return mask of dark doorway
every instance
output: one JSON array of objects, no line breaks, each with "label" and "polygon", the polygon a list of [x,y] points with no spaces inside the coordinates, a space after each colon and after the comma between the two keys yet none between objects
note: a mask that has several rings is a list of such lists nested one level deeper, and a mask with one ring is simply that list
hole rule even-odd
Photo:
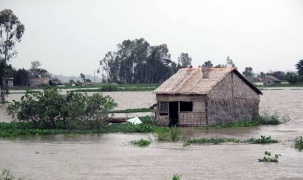
[{"label": "dark doorway", "polygon": [[169,115],[170,121],[169,125],[172,126],[176,125],[177,124],[179,120],[178,119],[178,102],[169,102]]}]

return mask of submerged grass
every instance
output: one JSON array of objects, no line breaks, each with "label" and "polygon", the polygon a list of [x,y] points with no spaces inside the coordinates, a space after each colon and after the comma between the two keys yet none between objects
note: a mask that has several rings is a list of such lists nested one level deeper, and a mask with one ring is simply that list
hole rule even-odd
[{"label": "submerged grass", "polygon": [[302,151],[303,149],[303,143],[302,136],[300,136],[296,138],[295,141],[295,148],[299,150],[300,151]]},{"label": "submerged grass", "polygon": [[137,141],[131,141],[131,145],[132,144],[136,146],[142,147],[146,147],[150,145],[151,143],[152,142],[147,140],[141,139]]},{"label": "submerged grass", "polygon": [[[25,135],[37,135],[60,134],[81,134],[104,133],[150,133],[152,132],[157,133],[158,139],[160,141],[178,141],[187,139],[186,135],[179,128],[175,127],[164,127],[158,126],[151,116],[144,116],[139,118],[143,123],[139,125],[134,125],[130,123],[122,124],[117,124],[105,125],[98,129],[89,129],[83,126],[82,126],[80,122],[76,129],[45,129],[37,127],[37,125],[32,122],[12,122],[8,123],[4,122],[0,122],[0,137],[15,137]],[[230,123],[221,124],[213,126],[197,127],[199,129],[203,130],[211,128],[229,128],[244,127],[260,125],[278,125],[289,120],[286,118],[280,118],[276,115],[266,116],[261,116],[256,120],[243,121]],[[148,110],[143,108],[143,110]]]},{"label": "submerged grass", "polygon": [[265,144],[278,143],[278,140],[271,139],[271,136],[268,137],[264,136],[261,135],[261,138],[259,139],[252,138],[243,140],[232,138],[208,138],[192,139],[188,139],[185,141],[184,142],[184,146],[187,146],[193,144],[214,144],[229,143],[227,142],[234,143],[241,143],[258,144]]}]

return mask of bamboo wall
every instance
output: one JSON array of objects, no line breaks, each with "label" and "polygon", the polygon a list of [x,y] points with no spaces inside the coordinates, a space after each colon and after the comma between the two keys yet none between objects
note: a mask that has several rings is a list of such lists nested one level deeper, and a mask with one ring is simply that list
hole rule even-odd
[{"label": "bamboo wall", "polygon": [[206,114],[205,112],[179,112],[179,123],[177,123],[181,126],[202,126],[207,125]]},{"label": "bamboo wall", "polygon": [[259,95],[240,78],[235,74],[230,74],[224,79],[215,86],[208,95],[207,108],[207,116],[208,124],[213,124],[230,122],[251,119],[255,118],[259,116]]}]

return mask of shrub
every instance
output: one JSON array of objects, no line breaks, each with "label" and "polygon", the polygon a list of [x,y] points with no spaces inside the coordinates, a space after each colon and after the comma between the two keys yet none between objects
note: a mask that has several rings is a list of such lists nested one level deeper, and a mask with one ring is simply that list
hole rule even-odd
[{"label": "shrub", "polygon": [[178,141],[182,139],[186,139],[186,137],[181,131],[179,128],[174,126],[175,127],[168,128],[168,131],[157,131],[158,137],[158,141],[174,141],[172,142]]},{"label": "shrub", "polygon": [[132,141],[131,143],[134,145],[141,147],[146,147],[150,145],[151,143],[152,142],[147,140],[141,139],[138,141]]},{"label": "shrub", "polygon": [[302,136],[300,136],[296,138],[295,141],[295,148],[299,150],[300,151],[302,151],[303,149],[303,143]]},{"label": "shrub", "polygon": [[266,155],[262,158],[264,159],[258,159],[259,162],[278,162],[279,155],[280,156],[282,155],[280,154],[275,154],[275,156],[273,157],[271,157],[271,152],[267,151],[266,150],[264,154]]},{"label": "shrub", "polygon": [[181,180],[181,176],[177,174],[174,174],[172,178],[172,180]]},{"label": "shrub", "polygon": [[265,137],[267,136],[262,136],[261,134],[261,138],[258,139],[252,138],[245,141],[253,144],[265,144],[274,143],[278,143],[278,140],[275,140],[270,137],[272,136]]},{"label": "shrub", "polygon": [[80,93],[68,92],[64,95],[60,94],[56,89],[44,89],[44,91],[32,94],[32,95],[27,93],[21,97],[21,101],[14,101],[8,106],[7,111],[9,115],[12,115],[12,117],[24,122],[33,122],[37,128],[50,129],[62,128],[67,129],[73,129],[80,125],[81,126],[88,126],[91,128],[95,128],[99,129],[104,123],[107,118],[109,112],[117,105],[111,97],[107,96],[102,96],[102,94],[94,94],[91,96],[84,95]]}]

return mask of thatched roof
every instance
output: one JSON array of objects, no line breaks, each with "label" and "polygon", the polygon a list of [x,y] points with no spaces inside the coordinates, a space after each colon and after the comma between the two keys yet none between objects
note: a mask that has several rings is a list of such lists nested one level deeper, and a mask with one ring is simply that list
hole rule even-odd
[{"label": "thatched roof", "polygon": [[214,86],[226,77],[229,73],[233,72],[239,76],[244,82],[259,94],[262,94],[260,90],[259,90],[247,80],[234,68],[185,68],[181,69],[162,84],[153,92],[159,94],[199,94],[203,95],[208,93]]}]

